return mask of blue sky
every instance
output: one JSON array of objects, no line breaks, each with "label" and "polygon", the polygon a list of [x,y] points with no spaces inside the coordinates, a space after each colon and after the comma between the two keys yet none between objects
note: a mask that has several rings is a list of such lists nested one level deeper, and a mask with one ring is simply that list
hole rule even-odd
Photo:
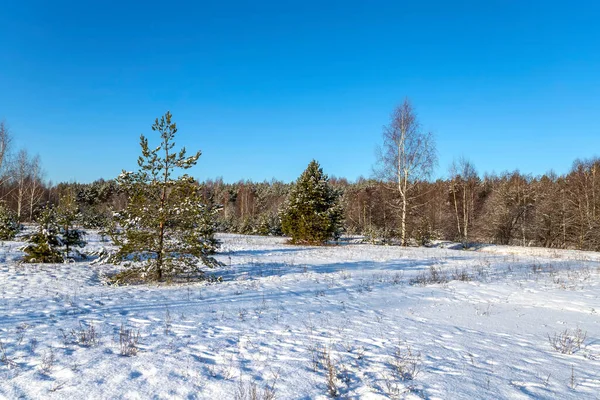
[{"label": "blue sky", "polygon": [[275,1],[165,2],[89,1],[68,2],[60,1],[11,1],[0,4],[0,117],[10,125],[16,145],[41,156],[47,178],[55,182],[69,180],[85,182],[116,177],[122,169],[135,169],[141,132],[154,139],[150,128],[155,118],[170,109],[179,128],[178,144],[204,153],[192,174],[201,179],[223,177],[225,181],[279,179],[289,182],[297,177],[312,158],[319,160],[327,173],[352,179],[370,175],[381,133],[393,108],[409,96],[425,129],[435,132],[439,156],[436,176],[444,176],[452,159],[467,156],[481,173],[514,169],[538,175],[550,169],[566,173],[574,159],[600,155],[600,6],[598,2],[508,1]]}]

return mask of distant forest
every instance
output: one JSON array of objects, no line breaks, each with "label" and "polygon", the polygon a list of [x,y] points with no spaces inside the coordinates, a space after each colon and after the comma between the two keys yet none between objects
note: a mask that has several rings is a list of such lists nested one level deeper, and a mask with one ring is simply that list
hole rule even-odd
[{"label": "distant forest", "polygon": [[[498,175],[478,174],[467,160],[458,160],[449,170],[449,178],[434,180],[426,179],[413,181],[410,190],[410,205],[406,217],[407,244],[425,245],[434,240],[460,241],[466,246],[471,243],[491,243],[600,251],[600,159],[576,160],[570,171],[562,175],[551,173],[535,177],[515,171]],[[100,180],[89,184],[73,183],[51,184],[44,180],[39,157],[30,157],[24,149],[9,157],[9,133],[5,123],[0,123],[0,166],[2,173],[0,184],[0,197],[7,207],[16,213],[20,222],[29,222],[35,220],[37,208],[48,203],[55,204],[68,192],[74,194],[79,208],[79,223],[85,228],[103,228],[115,212],[125,208],[127,197],[113,180]],[[200,184],[207,202],[220,206],[217,221],[218,231],[245,234],[282,235],[279,212],[293,184],[278,181],[225,183],[221,180],[209,180]],[[346,235],[363,235],[368,242],[388,244],[398,243],[401,201],[397,183],[383,179],[360,179],[353,183],[343,178],[331,177],[330,184],[340,193],[344,214],[343,230]]]}]

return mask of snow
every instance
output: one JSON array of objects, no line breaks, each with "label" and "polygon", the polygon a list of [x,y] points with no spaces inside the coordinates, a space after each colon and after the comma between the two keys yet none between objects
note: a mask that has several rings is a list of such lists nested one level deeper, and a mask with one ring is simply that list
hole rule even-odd
[{"label": "snow", "polygon": [[[335,246],[309,247],[286,245],[283,238],[230,235],[220,235],[223,245],[217,258],[226,265],[209,273],[223,277],[225,282],[115,287],[103,284],[102,276],[119,268],[112,265],[87,262],[46,265],[20,264],[19,242],[4,242],[0,252],[0,398],[130,399],[169,398],[232,399],[244,397],[254,382],[263,396],[263,388],[273,386],[278,399],[328,398],[327,375],[323,353],[329,353],[337,392],[345,398],[512,399],[600,399],[600,257],[598,253],[499,246],[487,246],[467,251],[444,248],[407,248],[350,243]],[[572,335],[579,329],[587,334],[581,346],[569,355],[553,349],[549,339],[565,331]],[[138,353],[123,357],[118,335],[122,327],[139,333]],[[75,334],[84,332],[93,324],[99,343],[83,346]],[[432,267],[451,278],[446,283],[421,283]],[[93,233],[85,250],[98,253],[106,245]],[[412,369],[418,369],[412,378],[402,380],[397,368]],[[461,270],[473,278],[469,281],[451,280]]]}]

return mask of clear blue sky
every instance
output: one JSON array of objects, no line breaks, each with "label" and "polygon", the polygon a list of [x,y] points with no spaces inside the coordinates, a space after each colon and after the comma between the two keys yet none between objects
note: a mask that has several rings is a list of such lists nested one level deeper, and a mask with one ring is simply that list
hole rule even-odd
[{"label": "clear blue sky", "polygon": [[600,2],[516,1],[226,1],[213,2],[145,1],[4,1],[0,6],[0,115],[11,127],[16,145],[41,156],[48,178],[54,181],[74,180],[83,182],[116,177],[122,169],[135,169],[141,132],[154,139],[150,128],[155,118],[170,109],[179,128],[178,144],[204,153],[192,174],[201,179],[222,177],[227,181],[277,179],[290,181],[296,178],[312,158],[319,160],[328,174],[353,179],[370,175],[375,158],[374,149],[381,141],[381,127],[388,122],[390,111],[406,97],[411,99],[425,128],[435,132],[440,160],[436,175],[443,176],[453,158],[467,156],[481,172],[512,170],[540,174],[550,169],[566,173],[574,159],[600,155]]}]

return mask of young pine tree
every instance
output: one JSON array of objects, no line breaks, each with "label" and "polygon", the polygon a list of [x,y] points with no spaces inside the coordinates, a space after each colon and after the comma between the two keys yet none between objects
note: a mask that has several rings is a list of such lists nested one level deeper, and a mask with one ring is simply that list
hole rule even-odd
[{"label": "young pine tree", "polygon": [[329,185],[329,180],[318,163],[313,159],[294,185],[280,214],[283,233],[290,237],[292,243],[321,244],[331,239],[337,239],[340,234],[342,215],[342,209],[339,203],[339,193]]},{"label": "young pine tree", "polygon": [[168,111],[160,120],[156,119],[152,129],[160,134],[161,142],[156,148],[150,148],[146,137],[141,135],[140,142],[142,153],[138,160],[139,172],[123,172],[116,181],[128,194],[128,204],[124,210],[115,214],[115,219],[118,229],[113,231],[112,238],[119,247],[116,258],[119,262],[131,258],[141,262],[141,267],[132,267],[115,277],[115,282],[119,283],[129,280],[152,280],[157,281],[183,274],[202,273],[200,263],[212,267],[219,264],[211,255],[216,251],[218,244],[214,237],[216,207],[205,203],[199,186],[192,178],[185,174],[178,176],[174,174],[179,170],[187,170],[196,164],[201,152],[188,157],[184,147],[178,152],[174,151],[174,139],[177,129],[171,115]]},{"label": "young pine tree", "polygon": [[10,240],[14,239],[17,233],[19,232],[20,224],[18,223],[16,213],[9,209],[4,201],[0,201],[0,240]]},{"label": "young pine tree", "polygon": [[87,242],[84,239],[85,231],[76,228],[75,225],[79,216],[79,208],[76,202],[76,198],[72,190],[70,190],[60,198],[58,206],[56,210],[56,216],[62,243],[64,250],[64,259],[71,259],[74,257],[81,257],[85,258],[85,255],[76,248],[84,248]]},{"label": "young pine tree", "polygon": [[64,259],[59,248],[63,245],[60,235],[55,209],[48,205],[40,211],[36,220],[38,227],[36,232],[28,237],[27,244],[22,250],[26,253],[22,261],[30,263],[62,263]]}]

